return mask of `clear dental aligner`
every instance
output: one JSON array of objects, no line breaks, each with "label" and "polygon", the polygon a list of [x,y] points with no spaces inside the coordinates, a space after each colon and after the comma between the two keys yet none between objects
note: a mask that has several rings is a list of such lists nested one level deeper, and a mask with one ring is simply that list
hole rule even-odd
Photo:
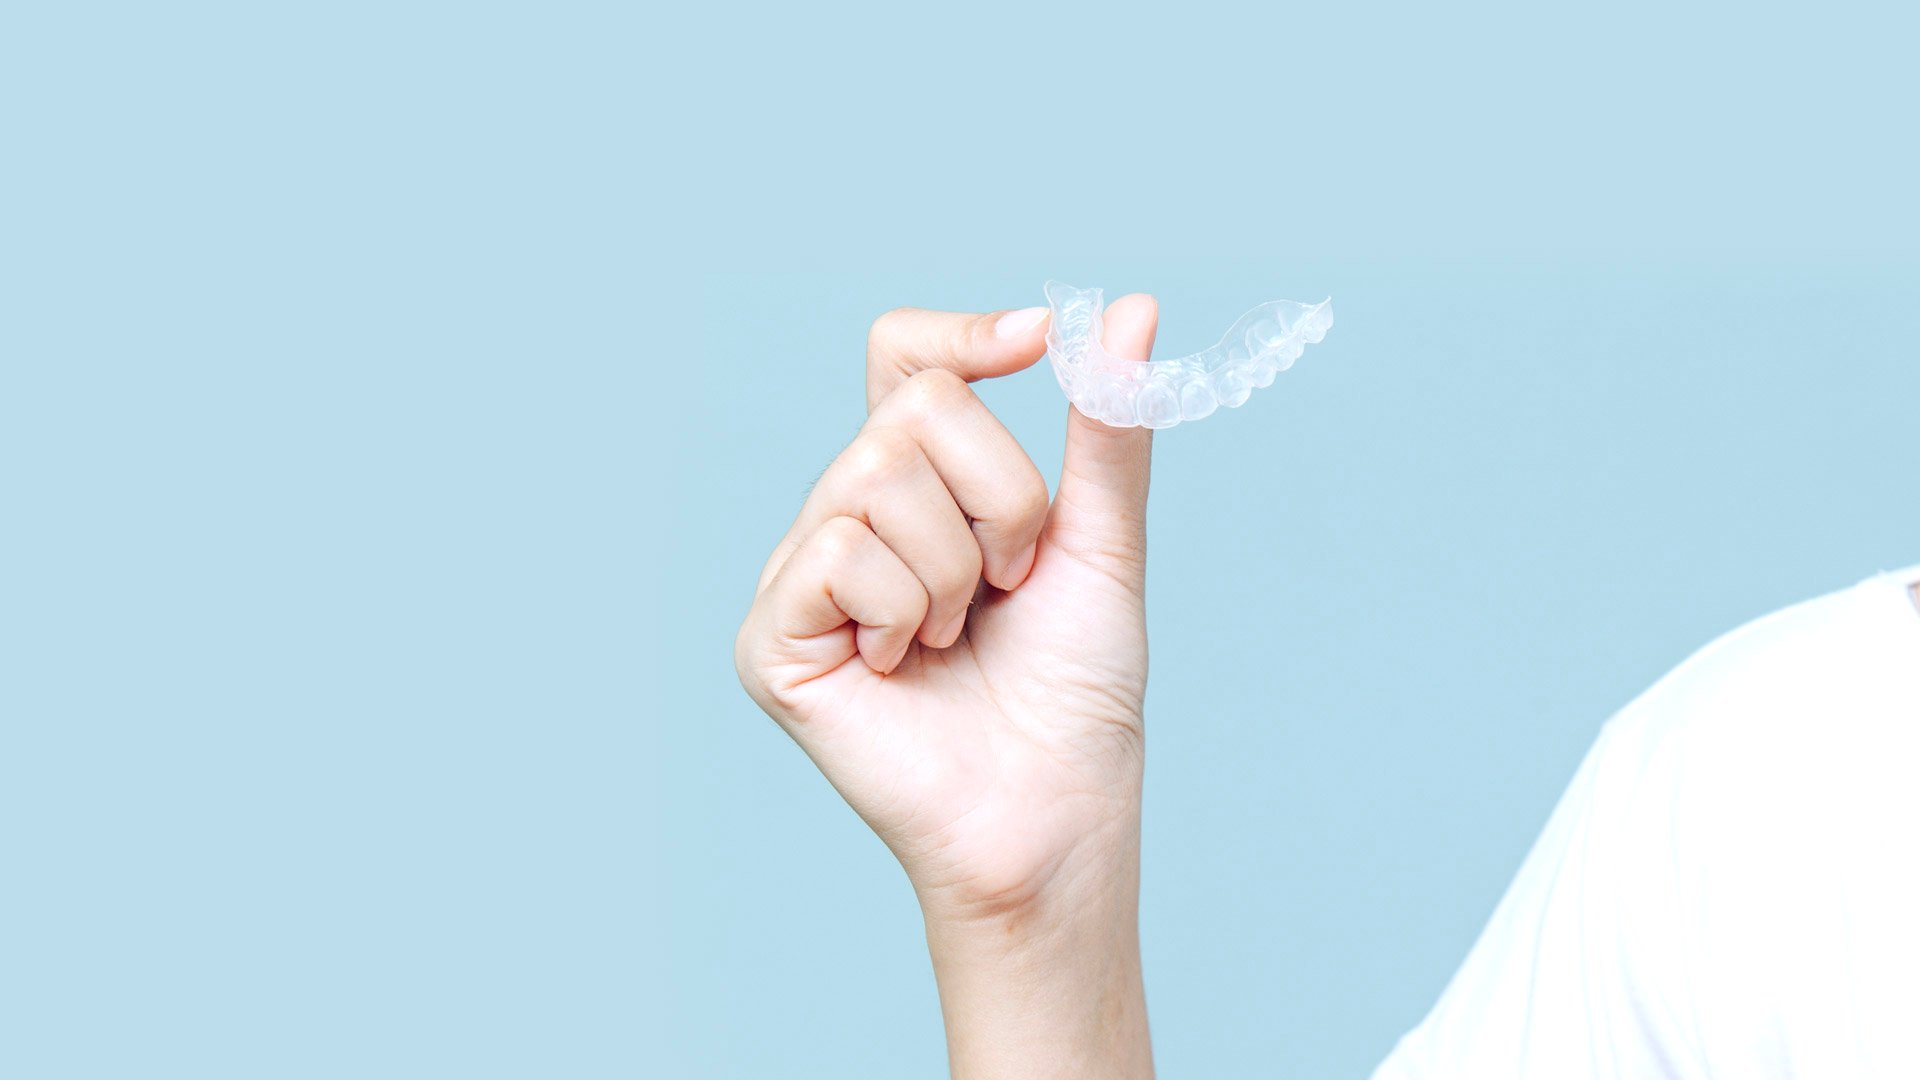
[{"label": "clear dental aligner", "polygon": [[1113,358],[1103,349],[1100,338],[1104,297],[1100,289],[1080,289],[1052,280],[1044,287],[1052,315],[1047,336],[1048,356],[1064,393],[1080,412],[1114,427],[1168,428],[1184,420],[1203,419],[1221,405],[1239,407],[1255,389],[1269,386],[1277,373],[1290,368],[1308,344],[1320,343],[1333,323],[1331,298],[1313,305],[1287,301],[1267,302],[1245,313],[1214,346],[1189,356],[1148,362]]}]

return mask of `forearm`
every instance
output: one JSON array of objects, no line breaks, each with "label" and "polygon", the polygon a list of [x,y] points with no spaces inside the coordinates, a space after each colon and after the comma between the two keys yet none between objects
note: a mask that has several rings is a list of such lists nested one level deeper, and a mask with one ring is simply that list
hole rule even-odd
[{"label": "forearm", "polygon": [[987,915],[949,913],[927,906],[927,936],[939,987],[953,1076],[962,1080],[986,1077],[1151,1077],[1152,1066],[1138,938],[1138,821],[1129,823],[1123,836],[1099,845],[1107,850],[1094,865],[1083,867],[1018,910]]}]

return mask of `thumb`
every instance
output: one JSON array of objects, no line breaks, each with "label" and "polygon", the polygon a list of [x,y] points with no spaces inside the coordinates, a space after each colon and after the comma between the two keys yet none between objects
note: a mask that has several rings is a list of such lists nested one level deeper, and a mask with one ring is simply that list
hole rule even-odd
[{"label": "thumb", "polygon": [[[1050,521],[1056,540],[1066,546],[1095,551],[1143,553],[1146,503],[1149,483],[1152,431],[1144,427],[1116,428],[1086,416],[1070,405],[1062,473]],[[1105,309],[1101,343],[1112,357],[1145,361],[1149,358],[1157,330],[1158,304],[1150,294],[1131,294],[1116,300]]]}]

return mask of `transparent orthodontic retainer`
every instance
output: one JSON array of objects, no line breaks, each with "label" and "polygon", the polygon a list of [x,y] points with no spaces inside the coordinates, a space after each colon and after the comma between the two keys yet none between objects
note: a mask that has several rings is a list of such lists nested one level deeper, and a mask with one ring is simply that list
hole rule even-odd
[{"label": "transparent orthodontic retainer", "polygon": [[1217,344],[1201,352],[1178,358],[1145,362],[1112,358],[1099,340],[1104,299],[1101,289],[1079,289],[1052,280],[1044,286],[1052,317],[1047,335],[1048,357],[1064,393],[1081,413],[1112,426],[1162,428],[1208,416],[1222,405],[1231,408],[1244,404],[1254,388],[1264,388],[1298,359],[1306,345],[1321,342],[1333,323],[1331,299],[1315,304],[1276,300],[1253,308],[1236,321]]}]

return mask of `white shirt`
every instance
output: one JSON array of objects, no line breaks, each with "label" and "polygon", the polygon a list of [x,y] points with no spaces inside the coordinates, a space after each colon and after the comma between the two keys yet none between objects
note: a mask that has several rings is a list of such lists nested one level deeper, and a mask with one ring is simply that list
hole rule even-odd
[{"label": "white shirt", "polygon": [[1920,577],[1917,566],[1761,618],[1707,646],[1607,722],[1482,935],[1430,1014],[1374,1073],[1375,1080],[1633,1077],[1720,1078],[1833,1077],[1920,1078],[1920,615],[1907,588]]}]

